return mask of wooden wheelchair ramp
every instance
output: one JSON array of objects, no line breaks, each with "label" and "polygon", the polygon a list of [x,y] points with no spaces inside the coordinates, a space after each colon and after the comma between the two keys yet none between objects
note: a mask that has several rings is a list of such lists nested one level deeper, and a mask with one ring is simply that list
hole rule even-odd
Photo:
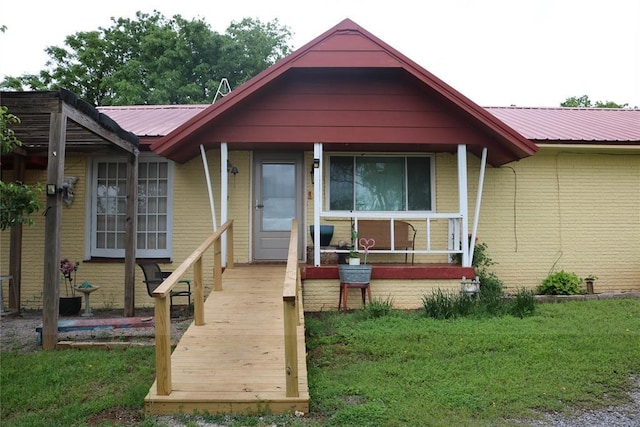
[{"label": "wooden wheelchair ramp", "polygon": [[302,315],[297,329],[298,345],[299,397],[286,397],[286,382],[282,288],[286,269],[284,265],[237,266],[223,273],[223,291],[211,292],[204,303],[205,325],[196,327],[193,322],[187,329],[171,355],[171,366],[172,392],[168,395],[158,395],[155,381],[145,399],[145,409],[148,414],[203,413],[231,413],[240,414],[301,412],[308,413],[309,401],[304,333],[304,319]]}]

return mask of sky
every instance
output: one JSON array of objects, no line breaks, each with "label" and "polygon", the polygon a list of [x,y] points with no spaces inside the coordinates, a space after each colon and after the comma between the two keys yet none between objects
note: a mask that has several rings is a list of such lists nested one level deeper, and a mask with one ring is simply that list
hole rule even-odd
[{"label": "sky", "polygon": [[111,17],[135,18],[136,11],[150,13],[157,10],[167,18],[177,14],[187,19],[204,19],[217,33],[224,33],[230,24],[248,17],[267,22],[276,19],[293,33],[292,44],[294,49],[300,48],[347,17],[429,71],[481,106],[556,107],[568,97],[587,95],[593,101],[610,101],[640,108],[640,0],[324,0],[316,2],[285,0],[238,0],[234,1],[200,0],[112,0],[101,2],[66,0],[37,0],[21,8],[19,2],[2,1],[0,5],[0,25],[8,27],[0,36],[0,77],[36,74],[44,68],[48,57],[44,51],[47,46],[63,46],[66,35],[111,27]]}]

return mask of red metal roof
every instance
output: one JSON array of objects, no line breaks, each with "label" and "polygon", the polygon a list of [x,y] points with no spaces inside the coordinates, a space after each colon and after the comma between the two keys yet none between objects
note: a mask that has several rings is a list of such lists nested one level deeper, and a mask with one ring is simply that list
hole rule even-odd
[{"label": "red metal roof", "polygon": [[623,109],[571,108],[533,108],[511,107],[490,107],[486,109],[530,140],[539,141],[571,141],[594,142],[640,142],[640,110]]},{"label": "red metal roof", "polygon": [[123,128],[132,132],[140,138],[153,137],[163,137],[209,106],[209,104],[204,105],[150,105],[128,106],[112,106],[98,107],[99,111],[107,115],[113,119]]},{"label": "red metal roof", "polygon": [[[552,108],[525,107],[486,107],[487,110],[528,139],[534,141],[563,141],[617,143],[640,143],[640,110],[616,109]],[[206,105],[134,106],[121,106],[99,107],[98,109],[112,118],[123,128],[143,138],[161,138],[210,106]]]}]

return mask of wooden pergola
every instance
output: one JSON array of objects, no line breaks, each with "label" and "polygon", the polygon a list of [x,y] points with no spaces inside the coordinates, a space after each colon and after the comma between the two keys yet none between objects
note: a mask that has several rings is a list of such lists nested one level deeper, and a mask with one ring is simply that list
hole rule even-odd
[{"label": "wooden pergola", "polygon": [[[139,141],[137,136],[124,130],[114,121],[66,89],[56,91],[34,92],[0,92],[0,104],[8,108],[8,112],[20,118],[21,123],[12,127],[16,136],[24,144],[11,155],[2,159],[2,165],[12,165],[14,181],[23,181],[26,169],[32,167],[47,168],[46,187],[47,191],[45,213],[43,303],[43,349],[56,348],[58,336],[57,325],[58,321],[60,260],[60,231],[62,211],[62,188],[64,176],[65,156],[70,155],[92,156],[108,154],[127,154],[127,208],[124,291],[125,316],[134,316],[134,303],[137,196],[137,184]],[[9,273],[12,277],[9,287],[9,308],[19,312],[21,303],[21,273],[22,225],[16,225],[11,228],[9,263]]]}]

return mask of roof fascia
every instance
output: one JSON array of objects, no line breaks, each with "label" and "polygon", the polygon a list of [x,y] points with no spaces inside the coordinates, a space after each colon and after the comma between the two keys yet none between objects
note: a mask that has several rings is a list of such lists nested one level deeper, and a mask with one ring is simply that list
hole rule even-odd
[{"label": "roof fascia", "polygon": [[538,142],[537,144],[540,154],[552,154],[564,152],[569,153],[598,154],[598,153],[607,154],[623,154],[636,155],[640,154],[640,144],[596,144],[574,143],[546,143]]}]

